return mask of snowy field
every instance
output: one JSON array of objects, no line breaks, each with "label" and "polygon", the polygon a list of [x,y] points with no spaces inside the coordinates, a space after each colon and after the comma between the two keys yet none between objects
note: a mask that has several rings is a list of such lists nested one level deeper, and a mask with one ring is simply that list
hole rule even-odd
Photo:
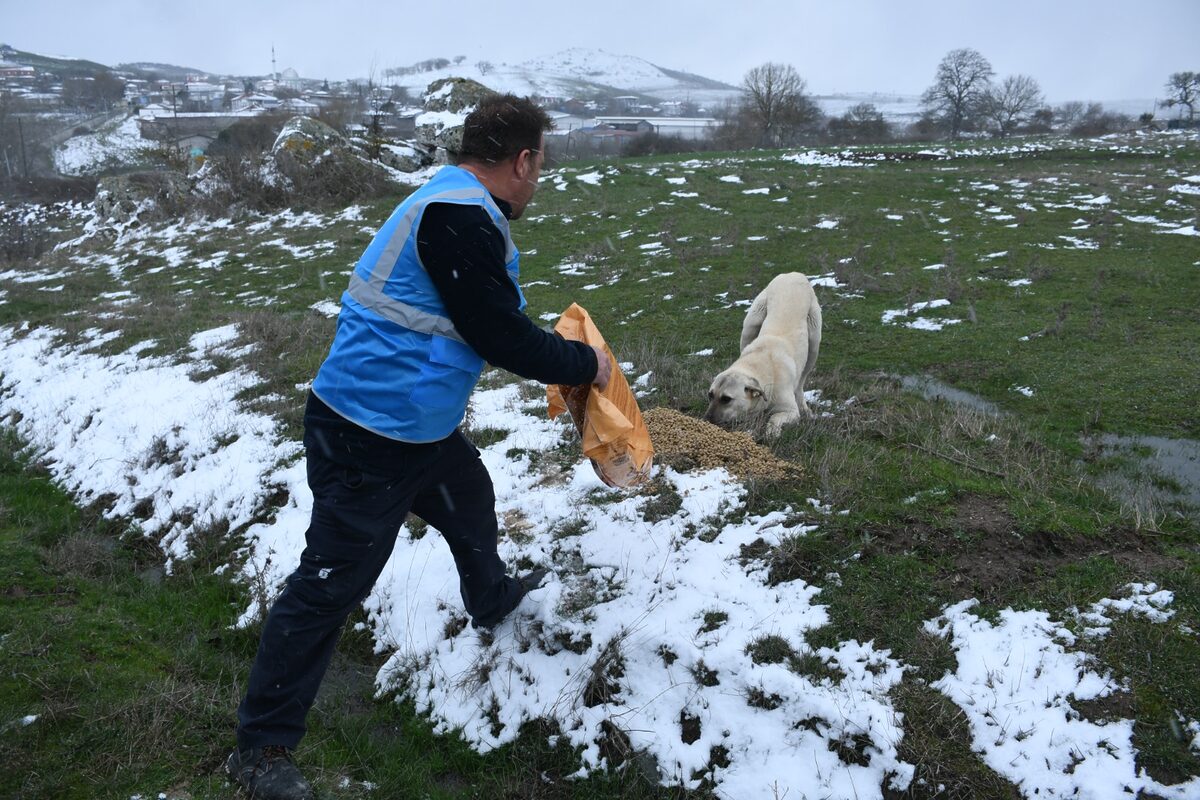
[{"label": "snowy field", "polygon": [[[880,787],[905,788],[913,770],[896,756],[905,725],[887,697],[906,667],[869,643],[851,641],[812,652],[803,634],[826,623],[819,581],[768,586],[765,570],[739,566],[740,546],[807,532],[788,525],[789,507],[761,517],[739,515],[746,490],[726,472],[662,473],[684,500],[676,514],[651,524],[638,513],[646,498],[625,498],[603,485],[585,462],[552,483],[506,452],[548,450],[572,434],[544,417],[544,402],[522,400],[516,384],[475,394],[475,424],[510,432],[484,452],[507,531],[500,553],[510,563],[522,558],[552,568],[575,565],[526,598],[516,613],[487,638],[465,624],[452,559],[436,535],[412,539],[406,530],[366,606],[379,650],[393,654],[377,679],[381,689],[406,692],[447,733],[458,730],[482,751],[512,740],[522,722],[544,716],[558,720],[571,743],[583,747],[584,770],[604,766],[599,750],[604,720],[619,719],[636,747],[654,754],[664,779],[684,784],[707,764],[713,746],[726,748],[731,764],[718,772],[720,792],[731,798],[789,796],[880,797]],[[170,556],[187,555],[187,533],[176,511],[199,508],[194,526],[225,516],[235,526],[248,520],[264,486],[284,482],[292,498],[272,523],[253,526],[247,573],[277,587],[299,556],[311,503],[296,442],[276,442],[272,420],[236,410],[233,396],[252,376],[231,372],[197,383],[187,373],[227,343],[231,331],[217,329],[196,337],[190,365],[137,357],[138,347],[116,357],[89,355],[89,346],[54,351],[43,333],[14,340],[11,330],[0,333],[5,390],[0,413],[22,412],[21,432],[52,460],[55,478],[82,499],[114,492],[113,514],[128,513],[134,501],[133,483],[157,499],[146,528],[162,530]],[[1070,623],[1083,620],[1087,637],[1103,636],[1114,617],[1131,613],[1172,625],[1170,590],[1132,584],[1126,594],[1078,611],[1077,621],[1029,611],[1004,613],[998,623],[982,620],[963,602],[925,625],[950,641],[960,663],[935,685],[964,709],[980,756],[1030,797],[1132,797],[1142,790],[1182,800],[1200,793],[1200,779],[1164,787],[1135,769],[1131,722],[1096,723],[1081,719],[1069,703],[1124,691],[1105,670],[1074,650]],[[842,675],[839,681],[809,679],[777,663],[756,663],[748,651],[767,636],[782,638],[796,655],[813,655]],[[603,702],[585,703],[596,663],[622,666]],[[836,754],[837,742],[858,741],[868,763],[845,763]],[[163,439],[180,460],[170,465],[140,459]],[[696,733],[681,739],[680,716],[697,719]],[[724,615],[721,626],[706,631],[705,615]],[[1199,747],[1200,723],[1184,720]],[[595,506],[597,492],[612,496]]]},{"label": "snowy field", "polygon": [[[390,656],[376,678],[380,691],[410,697],[442,733],[457,732],[482,752],[512,741],[525,721],[549,717],[582,753],[581,774],[607,766],[602,747],[610,721],[626,731],[633,746],[653,756],[663,783],[695,787],[708,771],[720,796],[731,798],[881,798],[885,789],[911,789],[915,768],[898,754],[907,723],[888,695],[910,668],[868,640],[812,648],[805,637],[829,622],[822,594],[840,580],[836,573],[771,585],[763,563],[740,558],[743,547],[761,539],[770,545],[818,530],[821,524],[797,524],[792,506],[748,515],[746,486],[724,470],[683,472],[661,467],[659,476],[682,500],[665,519],[645,514],[649,498],[606,488],[585,461],[552,475],[535,466],[534,455],[572,446],[573,428],[548,420],[538,391],[511,384],[475,392],[472,427],[503,432],[481,451],[496,486],[505,561],[549,567],[557,573],[490,636],[465,624],[451,555],[436,535],[402,529],[393,555],[365,605],[377,650]],[[161,538],[168,563],[189,555],[189,533],[222,518],[238,529],[254,519],[271,487],[284,486],[290,499],[269,521],[249,525],[244,578],[277,589],[299,557],[311,504],[300,444],[281,438],[278,420],[241,407],[234,397],[257,379],[243,366],[218,372],[213,365],[247,356],[233,325],[202,331],[174,358],[147,354],[155,342],[125,342],[113,353],[113,336],[95,328],[69,344],[56,344],[54,327],[0,326],[0,411],[49,463],[55,480],[83,502],[109,494],[112,515],[127,515],[146,496],[154,500],[144,528]],[[969,723],[972,751],[1028,798],[1200,798],[1200,776],[1163,786],[1136,766],[1132,720],[1090,721],[1071,705],[1129,690],[1080,646],[1104,637],[1123,615],[1176,626],[1172,587],[1130,583],[1120,594],[1064,614],[1009,609],[993,619],[977,615],[972,600],[947,606],[923,628],[948,643],[958,664],[932,685],[957,705]],[[180,276],[178,290],[236,298],[248,307],[275,305],[290,287],[277,284],[276,293],[222,284],[233,256],[284,250],[297,263],[317,258],[334,244],[318,235],[335,224],[365,232],[373,229],[354,207],[341,215],[279,213],[248,226],[228,220],[124,230],[110,251],[61,251],[60,267],[39,272],[0,272],[0,304],[17,284],[55,293],[79,274],[101,271],[116,283],[103,298],[122,308],[137,302],[134,274],[148,257]],[[565,170],[547,176],[543,192],[660,177],[673,202],[706,203],[688,191],[698,172],[719,176],[755,203],[787,203],[790,197],[772,186],[743,183],[737,159],[696,159],[658,168]],[[1194,222],[1170,206],[1155,214],[1128,212],[1118,200],[1047,181],[1038,185],[980,184],[979,215],[991,225],[1006,225],[1005,210],[1022,205],[1119,206],[1127,222],[1171,235],[1197,236]],[[885,312],[876,324],[927,331],[931,337],[962,323],[960,305],[932,296]],[[814,181],[834,180],[842,167],[871,168],[860,157],[797,153],[784,159],[822,171]],[[238,226],[261,239],[244,253],[196,253],[204,238]],[[629,250],[652,270],[670,247],[659,237],[633,237]],[[824,665],[820,676],[800,674],[762,652],[765,645]],[[1041,243],[1047,248],[1089,249],[1087,229]],[[334,314],[342,275],[332,275],[315,311]],[[82,141],[61,157],[74,170],[95,162]],[[1200,174],[1169,175],[1180,196],[1196,192]],[[1193,751],[1200,751],[1200,720],[1180,718]],[[563,263],[560,274],[587,280],[592,264]],[[750,299],[721,292],[709,307],[743,306]],[[832,210],[808,235],[838,229],[838,211]],[[779,233],[745,226],[747,247]],[[826,517],[846,512],[813,497],[806,504]],[[533,226],[572,222],[567,216],[538,215]],[[827,292],[841,292],[836,276],[813,278]],[[642,386],[650,377],[639,364],[624,370]],[[246,275],[271,274],[274,267],[242,263]],[[670,301],[669,271],[654,294]],[[884,220],[905,225],[905,215],[882,209]],[[713,751],[727,753],[727,766],[711,766]],[[241,620],[253,620],[262,610],[252,603]],[[318,236],[296,244],[298,230]],[[944,264],[918,265],[934,273]]]}]

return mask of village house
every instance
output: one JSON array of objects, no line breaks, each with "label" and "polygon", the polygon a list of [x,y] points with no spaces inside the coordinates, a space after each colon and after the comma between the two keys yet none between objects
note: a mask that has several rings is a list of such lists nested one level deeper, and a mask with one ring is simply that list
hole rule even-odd
[{"label": "village house", "polygon": [[272,110],[278,108],[281,102],[276,96],[260,92],[248,92],[231,99],[231,109],[236,112],[258,109],[263,110]]},{"label": "village house", "polygon": [[36,75],[36,71],[33,67],[2,60],[0,60],[0,79],[6,82],[14,80],[32,80]]},{"label": "village house", "polygon": [[621,95],[611,98],[609,105],[611,108],[620,113],[627,113],[639,106],[640,100],[636,95]]},{"label": "village house", "polygon": [[559,139],[565,141],[565,148],[568,153],[577,150],[593,150],[605,153],[619,153],[633,140],[652,131],[652,127],[648,123],[643,122],[620,127],[602,123],[574,130]]},{"label": "village house", "polygon": [[571,114],[559,111],[546,111],[553,124],[553,132],[549,135],[568,135],[573,131],[586,127],[593,127],[597,122],[591,115]]},{"label": "village house", "polygon": [[347,98],[343,95],[337,95],[329,91],[315,91],[309,93],[305,96],[308,101],[314,103],[320,108],[327,108],[345,100]]},{"label": "village house", "polygon": [[25,109],[52,109],[60,107],[62,103],[61,87],[58,91],[43,92],[31,91],[23,88],[5,89],[5,93],[18,100]]},{"label": "village house", "polygon": [[192,112],[219,111],[223,106],[225,95],[225,87],[200,80],[189,80],[184,86],[185,98],[183,110]]},{"label": "village house", "polygon": [[265,112],[260,108],[251,108],[235,111],[184,112],[161,103],[154,103],[138,110],[138,125],[141,138],[161,142],[193,155],[203,153],[222,131],[241,120],[254,117]]},{"label": "village house", "polygon": [[320,109],[319,105],[306,99],[298,98],[288,98],[279,103],[279,108],[293,115],[298,115],[313,116],[319,113]]},{"label": "village house", "polygon": [[606,126],[614,130],[633,131],[640,133],[652,132],[662,136],[676,137],[690,141],[711,139],[719,124],[715,118],[705,117],[638,117],[597,115],[595,123],[599,126]]}]

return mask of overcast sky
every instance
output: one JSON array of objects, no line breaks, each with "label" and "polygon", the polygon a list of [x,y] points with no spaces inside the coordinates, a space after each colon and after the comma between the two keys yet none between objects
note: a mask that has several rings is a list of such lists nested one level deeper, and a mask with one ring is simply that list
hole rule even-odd
[{"label": "overcast sky", "polygon": [[953,48],[974,47],[992,63],[998,77],[1019,72],[1037,79],[1049,101],[1159,98],[1169,73],[1200,68],[1200,0],[750,0],[718,2],[707,0],[603,0],[597,3],[405,0],[388,2],[293,0],[208,0],[199,4],[141,0],[36,1],[0,0],[0,40],[19,49],[91,59],[106,64],[142,61],[170,63],[210,72],[249,75],[269,74],[274,43],[279,68],[294,67],[303,77],[345,79],[438,56],[514,64],[571,47],[596,48],[738,85],[747,70],[768,60],[794,65],[815,93],[874,91],[916,95],[929,85],[940,57]]}]

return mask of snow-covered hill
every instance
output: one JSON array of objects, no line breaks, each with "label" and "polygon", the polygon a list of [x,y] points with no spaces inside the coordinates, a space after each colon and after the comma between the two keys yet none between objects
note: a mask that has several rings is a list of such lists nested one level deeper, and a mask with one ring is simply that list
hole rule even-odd
[{"label": "snow-covered hill", "polygon": [[612,54],[598,49],[572,48],[551,55],[532,59],[516,65],[480,61],[464,62],[437,70],[387,75],[384,80],[406,88],[416,97],[431,83],[440,78],[455,76],[473,79],[494,90],[526,95],[590,98],[623,94],[635,94],[665,100],[690,100],[701,103],[710,102],[736,95],[739,91],[737,87],[699,76],[663,68],[638,57]]}]

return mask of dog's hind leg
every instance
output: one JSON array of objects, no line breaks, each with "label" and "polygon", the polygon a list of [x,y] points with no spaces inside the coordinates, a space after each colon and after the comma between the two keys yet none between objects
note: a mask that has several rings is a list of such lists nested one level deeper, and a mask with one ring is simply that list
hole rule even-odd
[{"label": "dog's hind leg", "polygon": [[763,294],[759,294],[752,304],[743,323],[740,342],[740,351],[744,351],[747,346],[757,338],[767,315],[767,303]]}]

